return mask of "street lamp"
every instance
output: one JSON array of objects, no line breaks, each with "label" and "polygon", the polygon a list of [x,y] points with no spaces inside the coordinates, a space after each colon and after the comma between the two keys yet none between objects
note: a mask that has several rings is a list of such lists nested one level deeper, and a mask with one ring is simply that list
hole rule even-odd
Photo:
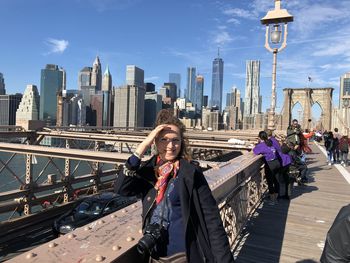
[{"label": "street lamp", "polygon": [[[275,9],[268,11],[265,17],[261,18],[261,23],[266,26],[265,44],[265,48],[269,51],[273,53],[273,58],[272,81],[272,93],[270,110],[268,116],[268,128],[271,130],[275,130],[275,122],[276,94],[276,77],[277,57],[277,53],[281,51],[286,47],[287,43],[287,23],[293,21],[293,16],[289,14],[286,9],[281,9],[281,0],[275,0]],[[283,32],[283,41],[279,48],[278,46],[281,41]],[[283,30],[281,29],[283,24]],[[270,45],[271,42],[272,48]]]},{"label": "street lamp", "polygon": [[345,125],[346,135],[349,135],[348,120],[348,113],[349,103],[349,99],[344,99],[343,102],[343,106],[345,109],[345,122],[343,123],[344,127]]}]

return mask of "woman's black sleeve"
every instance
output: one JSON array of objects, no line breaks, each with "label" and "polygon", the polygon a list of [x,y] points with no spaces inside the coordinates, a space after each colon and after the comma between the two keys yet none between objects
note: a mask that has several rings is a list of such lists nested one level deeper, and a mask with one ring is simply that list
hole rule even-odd
[{"label": "woman's black sleeve", "polygon": [[220,216],[218,207],[216,201],[213,196],[208,184],[202,172],[197,170],[195,177],[195,185],[194,187],[198,189],[199,200],[207,230],[210,245],[212,250],[212,254],[214,255],[216,262],[225,263],[234,262],[233,256],[231,252],[226,232],[223,226],[223,223]]},{"label": "woman's black sleeve", "polygon": [[114,191],[119,194],[123,196],[139,196],[140,194],[144,194],[145,188],[145,180],[142,179],[138,174],[138,170],[139,166],[137,167],[132,167],[126,162],[122,169],[117,176],[117,177],[114,184]]}]

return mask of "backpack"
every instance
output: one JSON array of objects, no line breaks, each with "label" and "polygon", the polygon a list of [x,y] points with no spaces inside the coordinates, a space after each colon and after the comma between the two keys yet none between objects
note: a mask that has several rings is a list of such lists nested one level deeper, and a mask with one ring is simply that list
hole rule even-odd
[{"label": "backpack", "polygon": [[290,150],[289,146],[285,143],[284,142],[281,146],[281,152],[284,154],[288,154]]}]

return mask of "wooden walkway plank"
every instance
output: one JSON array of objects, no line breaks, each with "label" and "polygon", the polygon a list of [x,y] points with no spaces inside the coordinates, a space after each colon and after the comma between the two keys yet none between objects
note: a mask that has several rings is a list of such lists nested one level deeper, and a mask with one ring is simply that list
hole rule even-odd
[{"label": "wooden walkway plank", "polygon": [[316,145],[311,145],[314,154],[308,155],[308,163],[310,182],[307,186],[299,186],[295,185],[291,201],[284,200],[280,200],[278,204],[274,206],[270,206],[267,202],[263,202],[250,221],[241,237],[242,239],[237,246],[235,250],[236,260],[239,263],[248,263],[252,262],[267,263],[275,263],[279,262],[284,263],[306,263],[319,262],[320,257],[323,249],[325,237],[337,214],[342,207],[350,202],[350,186],[335,166],[328,166],[324,155]]}]

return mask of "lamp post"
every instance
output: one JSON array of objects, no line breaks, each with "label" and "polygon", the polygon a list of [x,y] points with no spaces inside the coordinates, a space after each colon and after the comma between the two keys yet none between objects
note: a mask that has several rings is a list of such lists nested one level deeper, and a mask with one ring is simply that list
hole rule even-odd
[{"label": "lamp post", "polygon": [[343,106],[345,109],[345,121],[343,125],[345,126],[346,134],[347,135],[349,135],[348,120],[348,113],[349,103],[349,99],[344,99],[343,102]]},{"label": "lamp post", "polygon": [[[265,44],[265,48],[269,51],[273,53],[272,82],[272,93],[270,110],[268,116],[268,128],[271,130],[275,130],[275,121],[276,95],[276,77],[277,57],[277,53],[281,51],[286,47],[287,43],[287,23],[293,21],[293,16],[289,14],[286,9],[281,9],[281,0],[275,0],[275,9],[268,12],[265,17],[261,18],[261,23],[266,26]],[[279,48],[281,40],[282,34],[283,30],[283,39],[282,43]],[[283,24],[283,29],[281,28]],[[272,46],[271,48],[270,43]]]}]

